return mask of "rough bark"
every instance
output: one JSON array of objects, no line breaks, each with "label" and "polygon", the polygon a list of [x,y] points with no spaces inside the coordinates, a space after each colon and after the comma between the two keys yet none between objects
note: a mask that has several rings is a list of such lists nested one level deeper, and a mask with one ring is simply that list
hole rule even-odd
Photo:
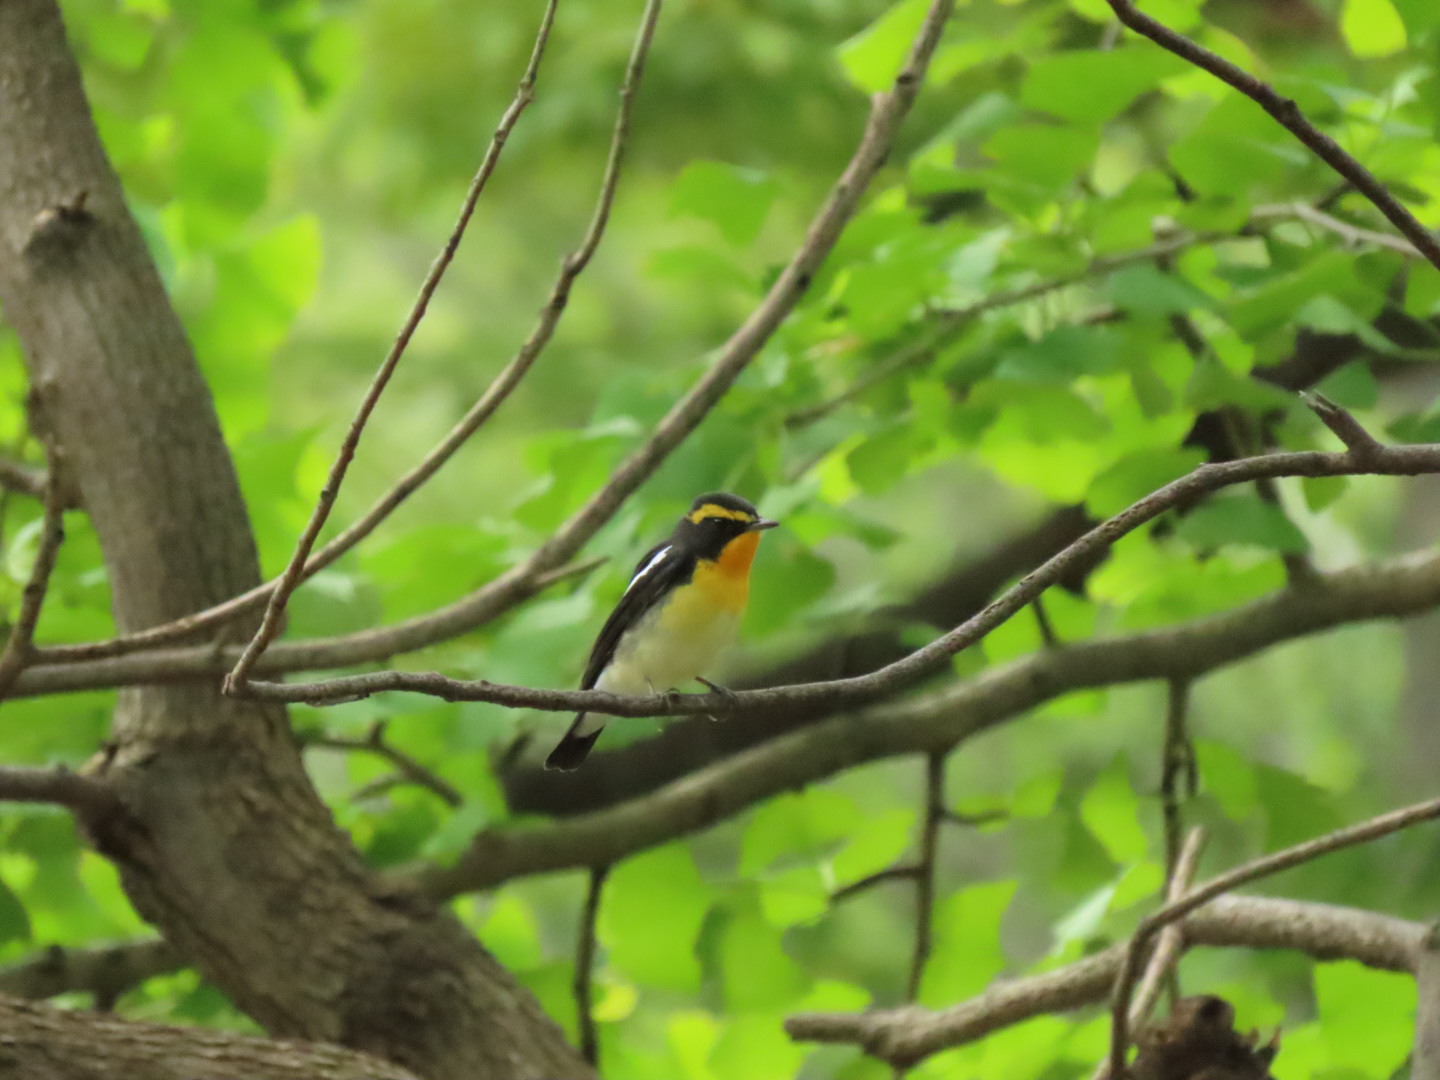
[{"label": "rough bark", "polygon": [[416,1080],[414,1074],[376,1058],[331,1046],[243,1036],[229,1033],[137,1023],[93,1013],[61,1010],[0,997],[0,1072],[9,1080],[258,1080]]},{"label": "rough bark", "polygon": [[[238,1005],[274,1034],[341,1043],[396,1062],[431,1080],[587,1075],[588,1069],[534,1002],[454,918],[421,898],[383,886],[369,873],[310,785],[282,710],[227,700],[210,682],[126,689],[120,697],[109,752],[93,767],[113,784],[127,811],[124,820],[88,823],[100,849],[115,861],[136,908]],[[0,4],[0,301],[26,352],[42,435],[59,451],[100,536],[120,631],[135,631],[207,607],[259,582],[256,552],[238,486],[206,385],[96,135],[53,0],[3,0]]]}]

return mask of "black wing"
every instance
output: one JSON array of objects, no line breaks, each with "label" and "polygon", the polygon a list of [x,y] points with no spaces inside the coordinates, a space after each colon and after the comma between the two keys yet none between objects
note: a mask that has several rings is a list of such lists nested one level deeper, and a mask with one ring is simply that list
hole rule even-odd
[{"label": "black wing", "polygon": [[636,624],[654,604],[672,589],[688,581],[693,573],[693,561],[677,551],[667,541],[650,550],[638,563],[630,585],[602,628],[593,647],[580,689],[591,689],[613,656],[624,632]]}]

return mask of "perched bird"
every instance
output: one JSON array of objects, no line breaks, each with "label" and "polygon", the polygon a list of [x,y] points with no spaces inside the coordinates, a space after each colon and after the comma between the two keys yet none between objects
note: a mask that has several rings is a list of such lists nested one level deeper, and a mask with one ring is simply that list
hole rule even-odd
[{"label": "perched bird", "polygon": [[[730,493],[712,493],[698,496],[669,539],[642,557],[624,594],[603,627],[593,647],[581,686],[621,694],[663,693],[694,679],[716,688],[701,676],[733,637],[748,599],[750,568],[762,531],[779,523],[762,518],[749,502]],[[548,769],[573,770],[581,764],[606,724],[604,715],[580,712],[545,763]]]}]

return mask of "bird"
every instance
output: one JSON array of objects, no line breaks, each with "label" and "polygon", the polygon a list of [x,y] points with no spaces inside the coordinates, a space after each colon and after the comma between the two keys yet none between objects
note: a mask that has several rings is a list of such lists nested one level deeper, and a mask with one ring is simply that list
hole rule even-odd
[{"label": "bird", "polygon": [[[666,541],[653,548],[639,561],[623,596],[603,626],[593,646],[580,687],[622,694],[670,692],[693,679],[714,690],[725,691],[701,676],[734,637],[748,600],[750,568],[762,533],[779,523],[762,517],[751,503],[733,493],[715,492],[699,495]],[[606,725],[605,715],[581,711],[545,762],[546,768],[567,771],[579,768]]]}]

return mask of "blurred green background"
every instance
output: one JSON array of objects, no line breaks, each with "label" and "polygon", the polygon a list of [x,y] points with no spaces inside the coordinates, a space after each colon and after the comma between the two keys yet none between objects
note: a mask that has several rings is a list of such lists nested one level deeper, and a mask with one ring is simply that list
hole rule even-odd
[{"label": "blurred green background", "polygon": [[[1188,436],[1200,414],[1224,416],[1241,451],[1335,445],[1293,395],[1250,377],[1330,335],[1356,347],[1320,387],[1390,439],[1434,440],[1440,274],[1385,247],[1265,208],[1304,202],[1366,230],[1389,226],[1252,104],[1144,42],[1118,35],[1103,0],[975,0],[961,5],[889,165],[802,305],[717,410],[587,549],[611,561],[480,631],[402,663],[504,682],[569,687],[630,566],[699,490],[736,489],[787,526],[765,539],[736,673],[759,673],[831,636],[873,626],[876,614],[1065,504],[1109,515],[1215,451]],[[213,388],[269,574],[287,560],[362,391],[405,315],[528,56],[540,5],[417,0],[70,0],[64,7],[100,128]],[[871,93],[889,80],[925,6],[911,0],[683,0],[665,10],[640,96],[610,231],[545,355],[490,425],[369,542],[303,588],[292,603],[291,638],[348,632],[423,613],[488,581],[541,541],[609,475],[757,302],[855,145]],[[704,1079],[889,1075],[851,1050],[791,1045],[779,1021],[799,1009],[895,1004],[903,994],[914,925],[909,885],[890,883],[834,905],[829,893],[914,852],[924,763],[903,759],[857,770],[615,867],[602,900],[597,1008],[606,1076]],[[961,811],[1005,810],[1004,821],[943,832],[935,950],[919,1000],[941,1007],[999,977],[1074,958],[1114,939],[1154,904],[1163,870],[1157,783],[1165,687],[1150,684],[1067,696],[967,744],[949,760],[949,801]],[[591,213],[639,4],[564,0],[538,87],[433,305],[365,436],[333,521],[352,521],[455,422],[524,338]],[[1206,872],[1433,791],[1439,622],[1342,628],[1203,679],[1192,701],[1202,791],[1186,812],[1212,829]],[[1277,503],[1242,488],[1123,540],[1078,594],[1056,594],[1046,608],[1062,641],[1170,625],[1283,588],[1286,555],[1329,570],[1432,544],[1440,506],[1434,480],[1279,483]],[[1278,84],[1433,226],[1440,225],[1440,7],[1430,0],[1151,1],[1143,8]],[[415,785],[366,787],[390,771],[374,756],[312,750],[312,772],[360,848],[378,866],[455,858],[475,829],[507,817],[492,763],[522,733],[547,750],[567,718],[394,696],[291,715],[300,731],[357,737],[384,718],[390,739],[463,793],[458,811]],[[1244,1027],[1286,1026],[1276,1076],[1392,1076],[1408,1046],[1414,987],[1403,977],[1234,950],[1191,954],[1181,967],[1183,986],[1229,996]],[[0,820],[0,958],[144,933],[107,866],[56,812],[7,810]],[[571,963],[584,876],[564,873],[457,900],[456,909],[573,1033]],[[1263,890],[1426,918],[1440,901],[1435,836],[1423,830],[1267,881]],[[1100,1014],[1040,1019],[917,1067],[913,1076],[1079,1077],[1101,1056],[1107,1028]],[[103,739],[113,693],[6,703],[0,753],[6,762],[82,762]],[[41,643],[108,637],[107,593],[95,538],[73,514]],[[121,1001],[124,1015],[244,1026],[247,1022],[189,973],[153,980]],[[933,330],[936,312],[1072,278],[1074,283],[960,323],[937,348],[810,422],[798,415],[848,393]],[[0,599],[13,611],[36,547],[38,507],[7,497]],[[0,442],[32,462],[18,344],[0,326]],[[1044,647],[1028,612],[955,661],[958,678]],[[1092,264],[1180,234],[1195,242],[1100,273]],[[620,722],[605,742],[645,737],[652,724]],[[912,646],[947,628],[906,625]]]}]

